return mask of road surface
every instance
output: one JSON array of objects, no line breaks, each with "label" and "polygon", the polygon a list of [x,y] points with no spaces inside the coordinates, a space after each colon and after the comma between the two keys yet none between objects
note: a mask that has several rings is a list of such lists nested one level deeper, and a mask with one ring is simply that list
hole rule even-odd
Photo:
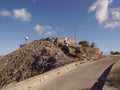
[{"label": "road surface", "polygon": [[114,64],[115,63],[120,59],[120,57],[116,56],[109,56],[109,57],[102,59],[101,60],[90,63],[86,63],[62,75],[54,79],[43,83],[42,85],[38,86],[35,87],[34,90],[102,90],[102,88],[105,82],[105,80],[109,72]]}]

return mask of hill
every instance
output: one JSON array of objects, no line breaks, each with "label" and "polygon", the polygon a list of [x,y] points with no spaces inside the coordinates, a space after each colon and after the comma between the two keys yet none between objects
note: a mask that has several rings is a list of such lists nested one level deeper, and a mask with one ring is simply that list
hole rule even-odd
[{"label": "hill", "polygon": [[18,82],[27,78],[35,76],[55,68],[63,66],[72,62],[78,61],[81,60],[89,60],[93,59],[96,60],[102,57],[103,57],[103,55],[99,50],[98,48],[83,47],[79,47],[75,45],[72,45],[68,48],[70,49],[70,53],[65,53],[66,49],[65,47],[64,49],[64,45],[58,42],[58,45],[54,44],[54,39],[44,39],[40,40],[36,40],[31,43],[28,44],[13,52],[5,56],[2,56],[2,58],[0,58],[0,88],[7,85],[12,82]]}]

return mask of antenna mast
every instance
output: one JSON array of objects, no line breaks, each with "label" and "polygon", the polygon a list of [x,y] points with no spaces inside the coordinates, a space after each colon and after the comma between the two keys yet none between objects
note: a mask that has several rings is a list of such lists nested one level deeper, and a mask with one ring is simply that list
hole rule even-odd
[{"label": "antenna mast", "polygon": [[74,35],[75,41],[75,45],[77,45],[77,40],[76,42],[77,36],[77,31],[75,26],[74,31]]}]

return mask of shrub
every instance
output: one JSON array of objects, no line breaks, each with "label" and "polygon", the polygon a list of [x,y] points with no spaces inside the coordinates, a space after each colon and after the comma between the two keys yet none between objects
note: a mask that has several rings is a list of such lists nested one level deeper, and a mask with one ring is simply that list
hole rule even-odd
[{"label": "shrub", "polygon": [[50,41],[50,38],[48,37],[44,40]]},{"label": "shrub", "polygon": [[90,47],[93,48],[95,48],[95,43],[91,43]]},{"label": "shrub", "polygon": [[79,44],[80,45],[83,47],[89,47],[89,42],[86,40],[82,40],[84,41],[80,41]]}]

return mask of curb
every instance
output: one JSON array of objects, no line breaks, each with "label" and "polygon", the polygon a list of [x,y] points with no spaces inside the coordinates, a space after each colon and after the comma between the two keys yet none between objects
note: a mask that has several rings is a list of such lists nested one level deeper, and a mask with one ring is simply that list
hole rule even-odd
[{"label": "curb", "polygon": [[66,65],[62,67],[57,68],[47,72],[40,75],[35,76],[22,81],[21,82],[9,84],[7,87],[4,87],[1,89],[0,90],[30,90],[30,88],[35,86],[40,85],[40,83],[44,82],[44,81],[52,79],[57,77],[73,69],[77,67],[81,64],[85,63],[86,62],[90,62],[88,61],[77,61],[79,62],[74,62],[70,64]]}]

